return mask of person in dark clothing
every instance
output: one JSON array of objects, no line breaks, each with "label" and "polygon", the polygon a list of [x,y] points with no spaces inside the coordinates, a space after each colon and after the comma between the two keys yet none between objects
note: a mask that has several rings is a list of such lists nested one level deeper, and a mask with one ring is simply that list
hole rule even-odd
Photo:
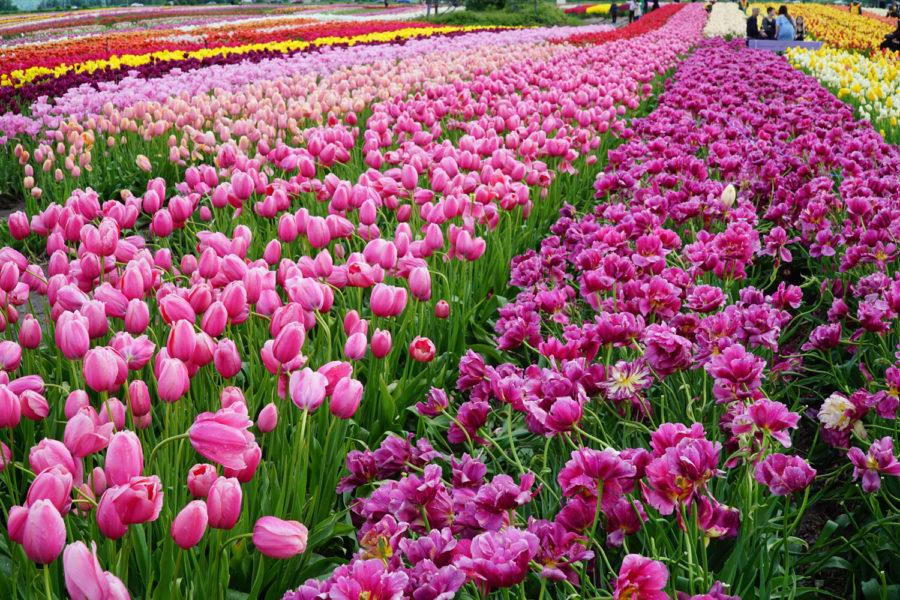
[{"label": "person in dark clothing", "polygon": [[751,16],[747,19],[746,26],[746,37],[748,40],[753,39],[760,39],[761,35],[758,23],[759,11],[759,7],[753,7]]},{"label": "person in dark clothing", "polygon": [[611,5],[609,14],[611,18],[613,24],[616,24],[618,15],[618,5],[616,0],[614,0]]},{"label": "person in dark clothing", "polygon": [[768,7],[766,16],[762,21],[762,37],[766,39],[774,40],[776,36],[776,22],[775,9],[772,7]]},{"label": "person in dark clothing", "polygon": [[805,24],[804,20],[802,16],[797,16],[795,24],[795,41],[804,41],[806,34],[805,28]]},{"label": "person in dark clothing", "polygon": [[653,0],[650,11],[651,10],[652,11],[656,10],[660,8],[659,1],[660,0]]},{"label": "person in dark clothing", "polygon": [[897,27],[894,32],[885,36],[885,40],[880,44],[879,48],[883,50],[887,50],[896,52],[900,52],[900,21],[898,21]]}]

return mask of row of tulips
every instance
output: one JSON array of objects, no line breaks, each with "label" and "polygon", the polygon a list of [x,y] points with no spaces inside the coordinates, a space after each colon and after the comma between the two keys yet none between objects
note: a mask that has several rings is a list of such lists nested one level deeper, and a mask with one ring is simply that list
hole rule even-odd
[{"label": "row of tulips", "polygon": [[[497,37],[492,33],[474,33],[439,39],[412,40],[403,44],[323,49],[318,52],[262,60],[253,64],[240,63],[217,65],[185,73],[167,74],[144,81],[134,75],[85,98],[78,89],[68,92],[53,103],[33,106],[34,118],[6,114],[0,121],[10,135],[27,134],[22,150],[15,151],[20,163],[3,162],[3,178],[10,189],[20,189],[22,194],[40,195],[34,187],[65,198],[78,182],[110,195],[143,173],[136,165],[138,155],[181,161],[186,158],[214,156],[220,144],[235,140],[254,139],[273,146],[280,139],[302,139],[300,125],[346,118],[351,125],[366,106],[375,99],[406,95],[432,80],[450,80],[478,69],[494,69],[529,55],[538,61],[568,50],[523,44],[542,41],[573,28],[508,31]],[[607,27],[595,27],[591,30],[602,31]]]},{"label": "row of tulips", "polygon": [[787,54],[791,63],[796,67],[816,77],[839,98],[852,103],[857,109],[859,117],[870,121],[885,138],[895,143],[900,141],[897,125],[900,118],[900,64],[890,54],[874,54],[870,57],[864,54],[826,46],[817,51],[802,49],[791,49]]},{"label": "row of tulips", "polygon": [[[500,311],[495,349],[467,353],[459,364],[455,395],[436,387],[417,405],[419,438],[390,436],[377,447],[349,453],[339,492],[355,492],[350,507],[360,549],[325,580],[311,579],[286,593],[285,600],[354,597],[388,598],[569,597],[736,599],[889,593],[900,577],[890,558],[871,555],[871,547],[892,546],[900,468],[896,453],[900,371],[897,366],[896,247],[884,241],[894,224],[900,186],[895,176],[900,153],[825,90],[779,57],[716,40],[704,43],[681,64],[655,112],[624,133],[631,140],[609,154],[611,165],[596,181],[598,206],[567,207],[540,247],[513,260],[510,282],[523,291]],[[810,516],[848,510],[827,523]]]},{"label": "row of tulips", "polygon": [[704,30],[704,37],[746,37],[746,23],[747,17],[741,9],[735,4],[722,2],[718,2],[712,5],[709,19]]},{"label": "row of tulips", "polygon": [[[5,504],[18,506],[9,515],[11,575],[0,575],[4,597],[56,596],[63,587],[75,598],[153,597],[224,597],[229,587],[256,597],[278,597],[288,585],[326,570],[343,556],[347,517],[333,511],[340,464],[352,438],[375,443],[385,430],[399,427],[429,381],[438,383],[466,341],[463,332],[486,299],[515,250],[532,235],[521,220],[540,225],[560,204],[580,156],[603,147],[606,131],[624,131],[621,115],[636,106],[655,75],[669,69],[703,28],[703,12],[686,10],[678,23],[634,40],[583,49],[518,45],[519,63],[501,57],[492,68],[438,79],[439,68],[415,58],[403,61],[399,73],[422,68],[429,76],[366,108],[365,130],[338,123],[309,129],[292,144],[262,134],[271,127],[259,116],[254,145],[218,143],[214,164],[186,168],[173,193],[162,178],[150,179],[141,195],[106,202],[87,188],[31,214],[10,217],[10,233],[25,252],[45,244],[51,258],[46,271],[10,246],[1,250],[5,333],[0,362],[9,375],[0,395],[0,412],[11,437],[4,451]],[[509,50],[484,48],[482,64]],[[274,569],[259,554],[292,561]],[[149,233],[140,236],[135,224],[149,216]],[[32,373],[58,373],[51,383]],[[44,563],[41,579],[30,562]]]},{"label": "row of tulips", "polygon": [[576,33],[567,37],[558,39],[566,43],[578,45],[595,44],[601,44],[617,40],[623,39],[653,31],[661,27],[685,5],[675,3],[663,6],[659,9],[650,12],[638,20],[616,29],[600,32],[585,31]]},{"label": "row of tulips", "polygon": [[[198,59],[263,51],[287,52],[300,49],[337,44],[351,45],[376,41],[385,42],[454,31],[467,30],[463,27],[441,26],[389,21],[385,22],[355,23],[327,23],[303,26],[296,30],[276,33],[274,41],[256,41],[209,48],[204,47],[193,50],[168,50],[166,42],[161,49],[149,51],[138,47],[135,53],[117,55],[104,52],[100,53],[107,58],[91,58],[70,64],[63,57],[52,59],[50,63],[31,65],[23,69],[14,68],[7,73],[0,73],[0,86],[18,87],[37,80],[63,75],[70,72],[81,73],[90,73],[108,68],[133,67],[156,61],[176,61],[193,58]],[[157,46],[151,39],[150,46]]]}]

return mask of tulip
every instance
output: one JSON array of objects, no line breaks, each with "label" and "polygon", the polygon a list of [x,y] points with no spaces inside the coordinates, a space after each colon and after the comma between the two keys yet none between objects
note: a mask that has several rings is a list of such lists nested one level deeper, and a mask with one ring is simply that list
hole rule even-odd
[{"label": "tulip", "polygon": [[232,529],[236,524],[240,516],[242,500],[242,492],[239,481],[234,478],[219,477],[211,486],[206,500],[209,526],[218,529]]},{"label": "tulip", "polygon": [[143,471],[143,448],[137,436],[131,431],[122,431],[113,435],[107,449],[105,467],[105,474],[108,482],[114,485],[125,485],[134,477],[140,476]]},{"label": "tulip", "polygon": [[10,539],[16,543],[22,544],[24,540],[24,531],[29,511],[28,508],[21,506],[11,506],[8,513],[7,529]]},{"label": "tulip", "polygon": [[163,493],[159,477],[155,476],[147,477],[134,477],[125,485],[110,487],[104,494],[101,503],[109,496],[109,500],[122,525],[127,525],[154,521],[158,518],[163,502]]},{"label": "tulip", "polygon": [[304,525],[296,521],[287,521],[270,516],[260,518],[255,524],[252,539],[254,544],[259,551],[266,556],[283,559],[290,558],[304,552],[307,546],[308,530]]},{"label": "tulip", "polygon": [[18,343],[11,341],[4,341],[0,343],[0,370],[10,372],[14,372],[20,364],[22,355],[22,348]]},{"label": "tulip", "polygon": [[173,539],[179,547],[186,550],[196,545],[205,533],[208,523],[208,519],[206,503],[201,500],[195,500],[188,503],[178,514],[173,521],[170,532]]},{"label": "tulip", "polygon": [[63,554],[63,561],[66,589],[73,600],[106,600],[109,596],[109,584],[97,558],[96,543],[91,543],[91,551],[83,542],[79,541],[65,547]]},{"label": "tulip", "polygon": [[136,158],[136,164],[140,170],[146,172],[150,172],[152,168],[150,161],[145,155],[139,154]]},{"label": "tulip", "polygon": [[89,399],[87,393],[83,390],[73,390],[67,397],[65,404],[64,413],[67,420],[72,418],[82,408],[89,406]]},{"label": "tulip", "polygon": [[208,495],[210,488],[217,478],[216,469],[214,466],[207,463],[197,463],[189,470],[187,480],[188,489],[192,497],[199,499],[205,499]]},{"label": "tulip", "polygon": [[330,403],[331,412],[338,418],[347,419],[351,418],[355,413],[359,406],[363,391],[363,387],[362,383],[349,377],[345,377],[336,384]]},{"label": "tulip", "polygon": [[57,346],[66,358],[73,360],[78,360],[84,357],[90,347],[90,338],[88,332],[88,323],[86,318],[71,312],[64,312],[57,321],[55,332],[55,341]]},{"label": "tulip", "polygon": [[228,322],[228,313],[224,305],[221,301],[215,301],[208,306],[201,320],[201,329],[212,337],[218,337],[223,333]]},{"label": "tulip", "polygon": [[45,438],[39,443],[31,448],[29,454],[29,463],[33,472],[38,473],[49,467],[58,466],[74,475],[76,470],[74,461],[70,452],[62,442],[49,438]]},{"label": "tulip", "polygon": [[448,318],[450,309],[449,304],[445,300],[441,300],[436,303],[435,308],[435,314],[437,318],[444,319]]},{"label": "tulip", "polygon": [[10,463],[12,456],[11,450],[9,448],[4,442],[0,442],[0,472],[3,472]]},{"label": "tulip", "polygon": [[423,267],[418,267],[410,270],[409,281],[409,287],[413,297],[422,302],[427,301],[431,296],[431,277],[427,268]]},{"label": "tulip", "polygon": [[149,309],[146,303],[142,300],[135,298],[130,300],[126,309],[124,321],[125,328],[127,332],[133,335],[138,335],[144,332],[149,325],[150,318]]},{"label": "tulip", "polygon": [[133,415],[137,417],[141,417],[149,413],[151,408],[149,392],[148,388],[145,382],[141,380],[135,380],[130,383],[128,387],[128,403]]},{"label": "tulip", "polygon": [[233,469],[226,467],[223,469],[225,477],[234,477],[241,483],[246,483],[252,480],[260,462],[262,453],[260,446],[254,443],[244,451],[243,458],[246,465],[243,469]]},{"label": "tulip", "polygon": [[273,403],[268,403],[260,412],[257,421],[257,425],[262,433],[268,433],[272,431],[276,428],[278,420],[278,414],[276,405]]},{"label": "tulip", "polygon": [[307,367],[301,370],[292,372],[289,383],[289,391],[292,401],[297,407],[310,413],[315,412],[325,399],[328,380],[325,376]]},{"label": "tulip", "polygon": [[99,425],[96,415],[91,407],[86,407],[73,416],[66,425],[64,433],[64,442],[67,449],[77,458],[83,457],[103,449],[108,445],[113,429],[113,424]]},{"label": "tulip", "polygon": [[24,319],[20,327],[18,341],[21,346],[28,349],[35,349],[39,347],[42,337],[42,332],[40,324],[31,314],[26,314]]},{"label": "tulip", "polygon": [[184,362],[190,362],[193,356],[196,344],[196,338],[193,323],[186,320],[178,320],[172,327],[169,333],[166,346],[170,357],[179,359]]},{"label": "tulip", "polygon": [[104,425],[111,422],[116,430],[124,429],[126,417],[126,410],[124,404],[116,398],[108,398],[102,405],[98,414],[98,425]]},{"label": "tulip", "polygon": [[18,425],[21,419],[21,407],[19,397],[5,385],[0,385],[0,428],[8,428],[13,429]]},{"label": "tulip", "polygon": [[243,458],[243,452],[255,443],[253,435],[246,431],[252,423],[245,414],[235,411],[233,407],[228,409],[222,409],[214,413],[203,413],[197,416],[189,431],[190,441],[195,450],[204,457],[231,469],[244,469],[247,465]]},{"label": "tulip", "polygon": [[235,343],[229,339],[223,339],[217,345],[214,354],[214,364],[217,371],[223,378],[228,379],[235,376],[241,369],[242,363]]},{"label": "tulip", "polygon": [[412,358],[420,362],[430,362],[434,358],[436,350],[434,345],[429,338],[419,336],[414,339],[409,348],[409,353]]},{"label": "tulip", "polygon": [[178,359],[166,358],[162,360],[157,379],[157,391],[160,398],[166,402],[176,402],[187,392],[190,386],[190,381],[186,365]]},{"label": "tulip", "polygon": [[31,233],[27,216],[23,211],[17,211],[9,215],[8,220],[9,230],[12,237],[17,240],[23,240]]},{"label": "tulip", "polygon": [[25,390],[19,395],[21,414],[32,421],[41,421],[49,415],[50,410],[49,403],[43,395],[31,390]]},{"label": "tulip", "polygon": [[372,337],[371,346],[372,352],[375,357],[380,359],[383,358],[389,354],[392,348],[392,337],[390,331],[376,329]]},{"label": "tulip", "polygon": [[87,385],[98,392],[114,392],[127,379],[128,369],[126,362],[120,353],[112,347],[103,347],[93,349],[87,352],[83,366],[83,372]]},{"label": "tulip", "polygon": [[352,360],[361,360],[365,355],[367,344],[366,334],[359,332],[349,336],[344,347],[344,354],[347,359]]},{"label": "tulip", "polygon": [[292,322],[284,326],[275,338],[272,350],[273,354],[277,360],[283,364],[292,361],[299,353],[305,340],[305,329],[300,323]]},{"label": "tulip", "polygon": [[39,472],[31,484],[27,494],[26,507],[33,506],[38,500],[46,500],[52,503],[60,513],[64,515],[68,513],[70,508],[73,485],[73,474],[61,466],[57,465],[46,468]]},{"label": "tulip", "polygon": [[41,564],[48,564],[53,562],[62,552],[65,545],[66,533],[64,520],[55,506],[49,500],[39,500],[29,507],[22,536],[22,543],[27,557],[34,562]]}]

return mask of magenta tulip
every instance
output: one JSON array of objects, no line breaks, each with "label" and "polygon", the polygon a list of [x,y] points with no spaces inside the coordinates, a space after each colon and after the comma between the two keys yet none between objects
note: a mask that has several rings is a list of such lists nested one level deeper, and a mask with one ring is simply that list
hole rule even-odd
[{"label": "magenta tulip", "polygon": [[268,403],[260,412],[257,421],[257,425],[262,433],[268,433],[272,431],[276,428],[278,420],[278,413],[276,405],[273,403]]},{"label": "magenta tulip", "polygon": [[188,489],[193,498],[204,499],[208,496],[211,487],[218,477],[214,466],[207,463],[197,463],[188,471],[187,482]]},{"label": "magenta tulip", "polygon": [[140,441],[135,433],[131,431],[121,431],[113,435],[106,452],[105,473],[108,482],[112,485],[118,486],[127,484],[134,477],[142,475],[144,465],[143,456],[143,449]]},{"label": "magenta tulip", "polygon": [[157,377],[157,391],[160,398],[166,402],[176,402],[187,392],[190,386],[190,381],[186,365],[181,360],[170,358],[165,358],[161,362]]},{"label": "magenta tulip", "polygon": [[432,340],[421,336],[414,339],[409,348],[409,355],[415,360],[421,362],[430,362],[434,358],[436,350]]},{"label": "magenta tulip", "polygon": [[240,516],[242,500],[242,492],[239,481],[234,478],[219,477],[212,485],[206,500],[209,526],[218,529],[232,529],[236,524]]},{"label": "magenta tulip", "polygon": [[246,415],[232,408],[222,409],[214,413],[205,412],[197,416],[189,431],[190,441],[195,450],[204,457],[226,467],[234,469],[244,469],[247,465],[243,457],[243,452],[256,442],[253,435],[247,430],[252,423]]},{"label": "magenta tulip", "polygon": [[66,536],[65,523],[60,513],[54,505],[48,500],[38,500],[28,508],[28,512],[24,527],[22,541],[26,556],[31,560],[40,564],[50,564],[62,553],[65,543]]},{"label": "magenta tulip", "polygon": [[282,559],[290,558],[305,551],[307,545],[308,533],[307,527],[296,521],[287,521],[270,516],[260,518],[255,524],[252,539],[254,544],[259,551],[266,556]]},{"label": "magenta tulip", "polygon": [[325,376],[307,367],[291,374],[289,382],[289,391],[292,402],[299,408],[311,413],[316,411],[325,399],[328,380]]},{"label": "magenta tulip", "polygon": [[127,378],[128,372],[128,366],[121,354],[112,347],[98,347],[87,352],[83,366],[83,371],[87,385],[98,392],[115,392]]},{"label": "magenta tulip", "polygon": [[372,337],[371,346],[372,352],[375,357],[380,359],[383,358],[389,354],[392,348],[392,337],[390,331],[376,329]]},{"label": "magenta tulip", "polygon": [[359,406],[363,391],[363,387],[362,383],[349,377],[340,380],[335,387],[330,403],[331,412],[338,418],[347,419],[351,418],[355,413]]},{"label": "magenta tulip", "polygon": [[172,522],[170,532],[173,539],[178,546],[183,549],[189,549],[196,545],[204,535],[208,522],[207,507],[205,502],[201,500],[195,500],[188,503],[178,514]]},{"label": "magenta tulip", "polygon": [[92,542],[90,551],[83,542],[79,541],[65,547],[63,554],[63,561],[66,589],[73,600],[106,600],[109,596],[109,585],[97,558],[96,543]]},{"label": "magenta tulip", "polygon": [[42,332],[40,324],[31,314],[26,314],[20,326],[18,341],[23,348],[30,349],[35,349],[39,347],[42,337]]}]

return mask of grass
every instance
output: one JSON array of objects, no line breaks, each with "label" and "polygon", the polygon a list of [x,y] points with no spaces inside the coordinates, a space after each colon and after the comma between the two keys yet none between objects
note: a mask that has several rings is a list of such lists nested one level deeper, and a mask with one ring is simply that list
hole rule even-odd
[{"label": "grass", "polygon": [[518,11],[510,7],[496,10],[480,11],[469,10],[454,12],[449,12],[426,20],[430,22],[451,25],[484,25],[513,27],[518,26],[546,26],[577,25],[582,22],[576,17],[566,14],[555,6],[547,3],[539,2],[535,13],[533,2],[520,2]]}]

